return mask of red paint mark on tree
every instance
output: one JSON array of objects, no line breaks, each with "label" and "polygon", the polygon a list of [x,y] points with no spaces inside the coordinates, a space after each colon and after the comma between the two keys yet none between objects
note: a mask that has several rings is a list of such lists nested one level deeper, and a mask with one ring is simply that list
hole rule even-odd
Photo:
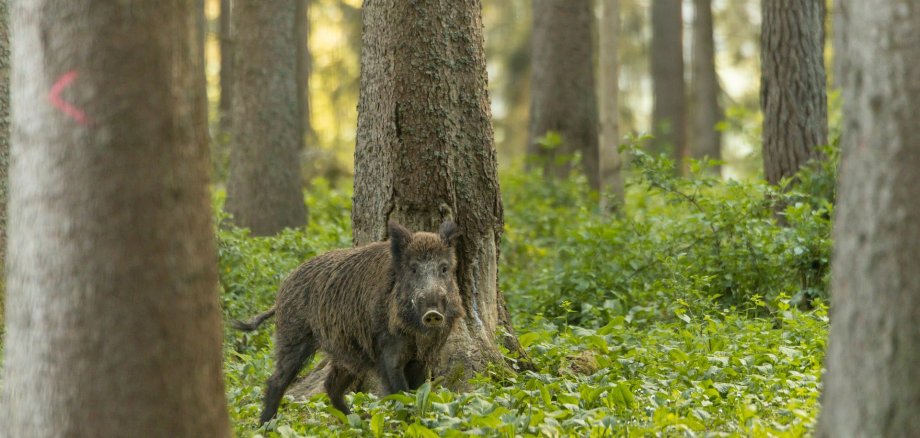
[{"label": "red paint mark on tree", "polygon": [[61,92],[77,79],[78,75],[77,71],[69,71],[60,76],[52,87],[48,97],[52,104],[79,123],[85,125],[89,123],[88,116],[80,109],[63,100],[60,95]]}]

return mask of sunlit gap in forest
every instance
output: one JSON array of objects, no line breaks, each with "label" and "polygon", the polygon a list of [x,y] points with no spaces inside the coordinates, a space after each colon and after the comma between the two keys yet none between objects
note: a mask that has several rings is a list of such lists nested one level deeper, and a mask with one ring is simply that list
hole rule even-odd
[{"label": "sunlit gap in forest", "polygon": [[[307,151],[308,163],[306,181],[325,173],[320,169],[327,166],[327,175],[352,174],[357,114],[360,38],[360,0],[319,0],[310,2],[310,56],[312,60],[310,83],[310,120],[314,136]],[[723,177],[744,179],[756,177],[759,171],[760,116],[758,103],[760,62],[757,38],[760,24],[760,12],[758,3],[714,0],[712,6],[716,21],[714,29],[717,71],[723,91],[726,119],[718,126],[723,135]],[[521,167],[527,138],[530,72],[529,58],[530,0],[510,0],[498,2],[483,2],[483,15],[491,105],[500,169]],[[648,65],[649,0],[621,0],[619,107],[622,133],[647,133],[651,122],[652,86]],[[220,53],[218,33],[216,29],[220,8],[218,0],[207,0],[207,12],[211,30],[208,34],[207,66],[212,125],[217,126],[218,110]],[[684,33],[689,36],[693,22],[693,2],[684,2]],[[685,59],[691,63],[691,37],[684,39]]]}]

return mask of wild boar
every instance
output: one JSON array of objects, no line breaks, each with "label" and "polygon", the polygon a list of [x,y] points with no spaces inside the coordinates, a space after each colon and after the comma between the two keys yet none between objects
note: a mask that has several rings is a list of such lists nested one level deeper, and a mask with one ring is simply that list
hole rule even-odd
[{"label": "wild boar", "polygon": [[233,326],[242,330],[254,330],[269,317],[276,316],[276,370],[268,380],[260,422],[268,422],[276,413],[283,394],[303,366],[319,349],[329,357],[330,371],[323,385],[333,406],[347,414],[350,410],[344,400],[344,393],[355,378],[367,372],[377,372],[386,394],[417,388],[425,381],[430,369],[435,365],[445,341],[464,312],[456,280],[456,241],[459,234],[457,226],[451,221],[442,223],[438,233],[412,232],[392,220],[388,225],[389,240],[354,248],[331,251],[305,262],[286,278],[281,286],[274,307],[245,323],[237,321]]}]

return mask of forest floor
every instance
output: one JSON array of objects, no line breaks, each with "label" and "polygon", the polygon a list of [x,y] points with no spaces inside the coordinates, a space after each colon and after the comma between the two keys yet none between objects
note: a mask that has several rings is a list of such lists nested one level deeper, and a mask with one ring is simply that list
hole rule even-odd
[{"label": "forest floor", "polygon": [[[833,192],[833,164],[802,173],[798,187],[782,192],[758,182],[725,182],[707,175],[698,165],[692,178],[673,178],[666,161],[638,154],[625,208],[613,216],[600,213],[582,178],[547,185],[536,174],[504,174],[502,180],[506,224],[500,264],[500,287],[506,296],[521,341],[537,368],[514,376],[495,368],[477,376],[473,392],[456,393],[426,384],[416,392],[382,398],[360,393],[349,397],[355,413],[346,417],[330,407],[324,394],[302,402],[287,398],[276,419],[260,430],[257,425],[263,384],[272,371],[272,324],[248,335],[226,328],[224,357],[228,399],[234,427],[239,436],[551,436],[801,436],[812,432],[819,409],[820,380],[828,326],[827,289]],[[317,179],[306,194],[311,217],[308,226],[267,238],[252,238],[244,231],[223,224],[218,228],[224,321],[247,317],[271,306],[282,278],[302,261],[330,249],[350,246],[350,194]],[[775,223],[774,207],[785,204],[786,227]]]}]

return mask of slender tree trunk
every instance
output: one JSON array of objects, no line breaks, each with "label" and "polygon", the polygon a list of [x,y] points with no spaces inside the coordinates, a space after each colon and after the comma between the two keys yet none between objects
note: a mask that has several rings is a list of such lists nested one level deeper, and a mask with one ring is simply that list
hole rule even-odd
[{"label": "slender tree trunk", "polygon": [[0,0],[0,323],[2,323],[2,316],[4,311],[5,293],[5,269],[7,230],[8,173],[9,165],[10,121],[10,92],[9,88],[10,74],[9,8],[6,0]]},{"label": "slender tree trunk", "polygon": [[[197,64],[199,68],[198,74],[199,84],[193,89],[199,93],[200,104],[205,108],[205,118],[206,128],[208,128],[209,122],[209,104],[207,80],[207,57],[206,52],[208,29],[208,22],[206,12],[206,0],[195,0],[195,12],[197,20],[196,31],[196,37],[198,41],[196,48],[198,51],[197,56],[200,58]],[[211,139],[209,129],[205,129],[207,145],[210,152],[211,146]]]},{"label": "slender tree trunk", "polygon": [[603,0],[602,5],[602,14],[599,35],[600,80],[598,84],[601,120],[600,151],[599,155],[600,163],[599,168],[602,191],[600,199],[602,210],[608,211],[617,209],[624,201],[624,177],[622,173],[622,159],[617,148],[620,144],[618,113],[619,76],[618,71],[619,0]]},{"label": "slender tree trunk", "polygon": [[853,436],[896,437],[920,436],[920,366],[920,273],[916,268],[920,253],[920,203],[916,202],[920,194],[920,135],[915,122],[920,111],[920,87],[914,67],[920,56],[920,11],[909,1],[873,2],[842,0],[837,2],[835,28],[845,30],[836,34],[837,70],[843,92],[843,113],[842,160],[834,232],[833,274],[832,279],[833,309],[818,436],[829,437]]},{"label": "slender tree trunk", "polygon": [[198,93],[200,64],[194,0],[156,1],[31,0],[16,2],[12,13],[14,136],[12,146],[7,324],[2,391],[0,434],[7,437],[112,436],[229,436],[221,368],[221,332],[217,293],[216,255],[207,182],[206,114]]},{"label": "slender tree trunk", "polygon": [[[449,341],[438,374],[448,377],[446,384],[453,389],[467,388],[467,378],[490,363],[502,361],[493,333],[505,331],[502,342],[512,352],[521,352],[497,284],[497,261],[503,221],[503,209],[499,192],[486,77],[480,2],[476,0],[435,1],[396,0],[388,2],[365,2],[363,14],[364,26],[353,217],[355,245],[386,239],[386,222],[392,218],[415,230],[435,230],[444,219],[453,218],[463,232],[458,248],[458,282],[467,314]],[[325,371],[321,368],[299,384],[293,393],[303,395],[322,391],[322,376]],[[373,383],[367,381],[359,389],[374,389]]]},{"label": "slender tree trunk", "polygon": [[[533,28],[530,139],[528,145],[528,155],[541,161],[547,177],[566,178],[572,166],[559,160],[577,153],[581,153],[581,164],[591,186],[595,190],[600,189],[597,98],[595,85],[594,40],[595,17],[592,0],[533,0]],[[557,149],[547,149],[537,143],[549,130],[561,134],[562,143]]]},{"label": "slender tree trunk", "polygon": [[764,173],[769,183],[777,184],[784,178],[793,176],[804,163],[818,155],[816,147],[827,143],[827,116],[826,77],[824,63],[823,16],[824,0],[775,0],[762,2],[761,58],[762,62],[761,91],[761,106],[764,116],[762,133],[763,145]]},{"label": "slender tree trunk", "polygon": [[669,153],[678,165],[687,154],[687,102],[684,69],[682,27],[683,25],[681,0],[653,0],[651,4],[652,39],[650,52],[653,87],[653,97],[652,132],[655,138],[651,143],[653,153]]},{"label": "slender tree trunk", "polygon": [[311,60],[309,46],[309,34],[310,30],[309,13],[310,0],[296,0],[297,9],[295,15],[296,19],[295,24],[297,43],[297,84],[298,108],[301,118],[301,134],[302,138],[307,139],[312,138],[312,128],[310,120],[310,110],[309,87],[311,68]]},{"label": "slender tree trunk", "polygon": [[302,150],[301,119],[298,106],[297,43],[295,28],[296,3],[288,1],[234,0],[232,17],[235,55],[232,130],[233,134],[229,175],[227,185],[226,210],[233,215],[236,225],[250,228],[254,235],[271,235],[287,227],[300,227],[306,223],[306,212],[301,185],[299,158]]},{"label": "slender tree trunk", "polygon": [[[706,157],[717,160],[721,158],[721,133],[716,129],[716,125],[724,118],[718,100],[720,91],[715,62],[715,51],[713,33],[713,22],[711,0],[694,0],[694,13],[691,88],[692,103],[693,107],[692,116],[692,138],[691,145],[693,158],[700,159]],[[719,168],[715,167],[714,171],[719,174]]]},{"label": "slender tree trunk", "polygon": [[220,128],[221,132],[226,133],[230,132],[233,95],[233,67],[234,63],[233,44],[233,37],[231,31],[231,27],[232,8],[233,0],[220,0],[219,30],[220,54],[220,77],[219,75],[220,89],[219,109],[220,115]]}]

